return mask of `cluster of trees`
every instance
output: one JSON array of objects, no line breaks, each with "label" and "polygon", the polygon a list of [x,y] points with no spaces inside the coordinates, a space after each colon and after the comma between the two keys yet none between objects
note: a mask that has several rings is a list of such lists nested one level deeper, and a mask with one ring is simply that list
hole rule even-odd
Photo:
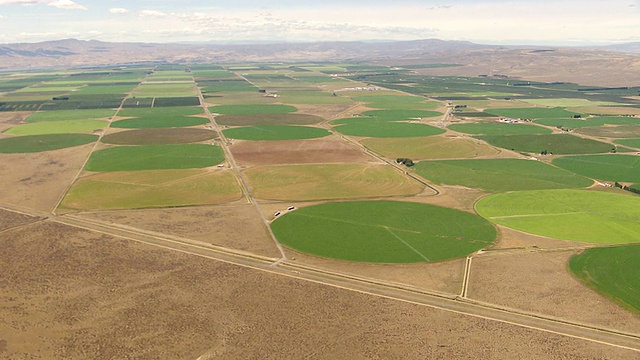
[{"label": "cluster of trees", "polygon": [[406,165],[404,166],[410,167],[415,165],[414,163],[411,159],[407,158],[397,158],[396,161],[396,163]]},{"label": "cluster of trees", "polygon": [[640,189],[634,188],[624,185],[621,184],[615,181],[614,186],[623,190],[629,191],[636,194],[640,194]]}]

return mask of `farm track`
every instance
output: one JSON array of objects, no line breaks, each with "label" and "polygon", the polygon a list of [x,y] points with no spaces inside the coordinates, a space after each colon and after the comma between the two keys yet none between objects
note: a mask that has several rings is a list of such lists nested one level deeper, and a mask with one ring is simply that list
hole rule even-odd
[{"label": "farm track", "polygon": [[59,216],[30,210],[10,205],[0,204],[0,208],[40,218],[29,223],[6,231],[15,230],[19,228],[25,228],[43,221],[49,221],[130,240],[170,250],[207,258],[274,274],[300,279],[331,286],[457,313],[562,335],[640,352],[640,335],[584,324],[503,307],[450,294],[422,290],[402,284],[357,276],[294,263],[283,258],[278,259],[266,257],[191,240],[83,218],[68,214]]},{"label": "farm track", "polygon": [[[211,113],[206,105],[201,89],[196,85],[195,78],[191,78],[196,88],[201,107],[202,107],[213,128],[216,132],[220,140],[220,146],[224,152],[225,158],[229,163],[236,176],[240,181],[241,188],[248,201],[254,205],[264,225],[268,234],[274,243],[281,255],[281,260],[286,260],[286,255],[282,246],[278,241],[272,231],[268,221],[265,216],[260,206],[252,192],[250,187],[246,179],[237,164],[233,155],[228,146],[228,141],[224,135],[220,127],[215,120],[215,116]],[[241,76],[245,81],[249,81]]]}]

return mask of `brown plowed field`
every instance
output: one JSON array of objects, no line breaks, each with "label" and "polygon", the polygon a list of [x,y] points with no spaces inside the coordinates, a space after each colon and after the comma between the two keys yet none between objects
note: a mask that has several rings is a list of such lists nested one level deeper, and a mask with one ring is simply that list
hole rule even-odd
[{"label": "brown plowed field", "polygon": [[276,257],[280,255],[273,241],[268,235],[264,225],[253,205],[247,204],[244,205],[204,206],[143,210],[91,212],[81,214],[81,216],[108,222],[190,239],[197,240],[215,245],[271,257]]},{"label": "brown plowed field", "polygon": [[593,324],[615,329],[637,333],[640,329],[640,318],[588,288],[570,275],[567,266],[568,258],[574,253],[570,251],[558,252],[504,252],[480,255],[473,258],[468,297],[500,305],[572,320],[577,322]]},{"label": "brown plowed field", "polygon": [[156,129],[142,129],[122,131],[105,135],[101,141],[108,144],[125,145],[143,145],[166,144],[174,144],[199,142],[212,139],[216,137],[217,133],[211,130],[192,128],[160,128]]},{"label": "brown plowed field", "polygon": [[43,152],[19,154],[0,154],[0,202],[9,203],[46,211],[52,210],[55,205],[82,166],[94,144],[88,144],[82,146]]},{"label": "brown plowed field", "polygon": [[0,138],[6,137],[10,137],[10,135],[3,134],[2,132],[12,127],[20,124],[27,116],[31,114],[30,112],[0,112]]},{"label": "brown plowed field", "polygon": [[271,125],[280,124],[290,124],[305,125],[316,124],[325,120],[322,117],[305,114],[252,114],[250,115],[222,115],[215,118],[216,123],[222,125],[239,126],[263,124]]},{"label": "brown plowed field", "polygon": [[636,359],[638,353],[595,343],[507,324],[387,299],[245,268],[52,223],[43,223],[14,231],[0,238],[0,285],[0,357],[17,359],[32,358],[55,359],[228,359],[337,358],[360,359],[368,358],[447,359],[457,358],[498,359]]},{"label": "brown plowed field", "polygon": [[355,146],[347,143],[341,140],[336,136],[330,136],[319,139],[275,141],[238,141],[229,147],[236,161],[243,166],[275,165],[280,164],[313,163],[358,163],[366,162],[372,159],[365,154],[362,150]]}]

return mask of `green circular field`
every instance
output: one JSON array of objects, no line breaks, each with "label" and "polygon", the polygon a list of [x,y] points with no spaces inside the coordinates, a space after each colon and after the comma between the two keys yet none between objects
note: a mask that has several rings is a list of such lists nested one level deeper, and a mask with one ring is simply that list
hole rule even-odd
[{"label": "green circular field", "polygon": [[491,192],[501,192],[519,190],[561,189],[566,188],[580,188],[587,187],[593,184],[592,180],[578,175],[574,173],[551,166],[542,162],[522,159],[463,159],[457,160],[422,161],[415,165],[415,171],[421,176],[438,184],[459,185]]},{"label": "green circular field", "polygon": [[171,169],[205,168],[221,163],[225,158],[222,149],[217,146],[201,144],[167,144],[162,145],[120,146],[108,148],[97,151],[92,154],[85,168],[86,170],[98,172],[121,171]]},{"label": "green circular field", "polygon": [[98,139],[98,135],[80,134],[50,134],[46,135],[34,135],[22,136],[0,139],[0,153],[29,153],[46,151],[72,147],[94,142]]},{"label": "green circular field", "polygon": [[363,115],[375,118],[377,120],[391,121],[408,120],[422,118],[433,117],[443,115],[442,113],[436,111],[424,110],[413,110],[391,109],[387,109],[385,110],[374,110],[366,111],[362,113]]},{"label": "green circular field", "polygon": [[31,123],[15,126],[4,132],[8,134],[19,135],[32,135],[55,134],[80,133],[103,129],[108,125],[108,121],[94,120],[63,120],[59,121],[46,121]]},{"label": "green circular field", "polygon": [[469,134],[498,135],[507,135],[530,134],[552,134],[551,130],[541,127],[531,125],[521,124],[497,123],[469,123],[467,124],[458,124],[450,125],[448,128],[455,131]]},{"label": "green circular field", "polygon": [[640,312],[640,245],[597,248],[589,249],[569,259],[569,267],[574,274],[588,286],[593,288],[623,306],[636,312]]},{"label": "green circular field", "polygon": [[101,141],[105,143],[121,145],[144,145],[167,144],[174,144],[198,142],[212,139],[217,136],[216,132],[204,129],[188,128],[159,128],[155,129],[143,129],[123,131],[103,136]]},{"label": "green circular field", "polygon": [[613,154],[594,155],[572,156],[560,157],[553,160],[552,163],[557,166],[575,173],[592,178],[603,180],[625,182],[640,182],[640,156]]},{"label": "green circular field", "polygon": [[523,191],[497,194],[486,197],[477,202],[476,211],[482,216],[497,224],[525,232],[558,239],[603,244],[619,244],[640,242],[640,197],[583,190],[542,190],[540,191]]},{"label": "green circular field", "polygon": [[245,105],[221,105],[209,107],[210,112],[215,113],[229,115],[238,115],[261,114],[282,114],[296,112],[297,108],[289,105],[273,104],[247,104]]},{"label": "green circular field", "polygon": [[477,215],[457,210],[426,204],[390,201],[358,201],[329,203],[303,208],[286,213],[272,222],[271,227],[279,242],[296,250],[310,254],[342,260],[381,263],[400,263],[433,262],[463,257],[492,244],[496,237],[496,230],[491,224]]},{"label": "green circular field", "polygon": [[314,127],[281,125],[254,125],[256,126],[241,127],[223,130],[223,134],[229,138],[245,140],[296,140],[318,138],[330,135],[330,132],[324,129]]},{"label": "green circular field", "polygon": [[578,154],[601,153],[610,152],[614,147],[613,145],[593,140],[567,134],[546,134],[541,135],[483,135],[477,137],[493,145],[502,148],[531,153],[539,153],[546,151],[551,154]]},{"label": "green circular field", "polygon": [[344,124],[334,127],[336,131],[345,135],[365,137],[385,138],[410,137],[429,136],[441,134],[446,131],[429,125],[416,123],[368,120],[355,119],[345,119],[340,122]]}]

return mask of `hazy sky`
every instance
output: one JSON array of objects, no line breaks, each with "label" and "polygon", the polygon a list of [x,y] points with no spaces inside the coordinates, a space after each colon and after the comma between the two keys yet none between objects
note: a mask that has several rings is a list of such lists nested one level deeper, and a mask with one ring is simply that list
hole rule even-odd
[{"label": "hazy sky", "polygon": [[640,0],[540,0],[534,1],[512,0],[419,0],[281,0],[212,0],[152,0],[0,0],[0,43],[31,42],[67,38],[89,39],[124,42],[191,42],[274,41],[283,42],[353,40],[406,40],[432,38],[448,40],[464,40],[493,44],[519,44],[574,45],[640,41]]}]

